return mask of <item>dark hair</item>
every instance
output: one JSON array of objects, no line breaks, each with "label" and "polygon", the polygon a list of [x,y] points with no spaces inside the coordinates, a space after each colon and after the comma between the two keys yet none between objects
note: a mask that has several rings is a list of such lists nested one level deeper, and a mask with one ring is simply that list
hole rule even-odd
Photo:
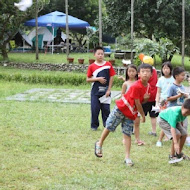
[{"label": "dark hair", "polygon": [[190,98],[186,99],[185,100],[183,104],[183,107],[186,109],[190,110]]},{"label": "dark hair", "polygon": [[162,76],[164,76],[163,70],[162,70],[164,66],[166,66],[170,68],[170,75],[172,75],[172,71],[173,67],[172,68],[171,62],[167,61],[168,62],[165,62],[162,64],[161,71]]},{"label": "dark hair", "polygon": [[186,71],[185,70],[185,69],[181,67],[175,67],[173,70],[173,76],[175,79],[175,76],[180,74]]},{"label": "dark hair", "polygon": [[151,65],[143,63],[144,64],[139,65],[138,69],[138,73],[139,73],[141,69],[150,69],[151,73],[153,72],[153,69]]},{"label": "dark hair", "polygon": [[[135,69],[137,72],[137,67],[135,65],[131,64],[129,66],[128,64],[126,71],[126,75],[125,80],[127,81],[129,78],[128,73],[128,69],[131,68]],[[135,78],[138,79],[138,74],[136,74]]]},{"label": "dark hair", "polygon": [[94,48],[94,52],[95,54],[97,50],[101,50],[104,51],[103,47],[99,46],[98,46]]}]

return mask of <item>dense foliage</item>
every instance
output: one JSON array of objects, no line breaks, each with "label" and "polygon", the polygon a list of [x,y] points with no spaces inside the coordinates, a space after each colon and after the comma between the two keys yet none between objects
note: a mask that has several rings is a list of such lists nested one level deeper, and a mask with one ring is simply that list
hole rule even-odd
[{"label": "dense foliage", "polygon": [[[173,1],[167,0],[136,0],[134,3],[134,28],[135,34],[139,37],[144,37],[150,39],[154,37],[158,42],[160,38],[167,38],[173,41],[172,42],[180,47],[181,42],[182,28],[182,1],[174,0]],[[106,6],[107,12],[107,16],[104,21],[104,30],[111,32],[117,36],[122,33],[126,34],[130,33],[131,20],[131,0],[103,0]],[[186,42],[189,42],[190,38],[190,33],[188,32],[190,29],[190,22],[187,21],[190,19],[190,0],[186,0],[185,12],[186,22]]]},{"label": "dense foliage", "polygon": [[[12,38],[18,31],[20,26],[32,15],[34,18],[35,13],[34,9],[35,5],[35,1],[33,2],[33,6],[26,11],[21,11],[17,8],[14,6],[14,2],[18,2],[19,1],[11,0],[1,0],[0,3],[0,46],[0,50],[2,55],[4,59],[7,59],[8,57],[6,46]],[[40,0],[39,3],[39,8],[40,10],[43,6],[45,4],[49,2],[49,0]]]}]

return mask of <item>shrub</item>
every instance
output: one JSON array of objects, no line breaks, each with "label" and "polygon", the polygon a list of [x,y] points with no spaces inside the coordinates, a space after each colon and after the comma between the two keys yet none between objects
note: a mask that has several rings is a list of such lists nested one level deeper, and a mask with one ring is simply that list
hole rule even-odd
[{"label": "shrub", "polygon": [[[21,73],[6,73],[4,72],[0,73],[0,80],[13,81],[19,82],[23,82],[37,84],[39,83],[44,84],[63,85],[72,85],[77,86],[81,85],[85,85],[89,84],[86,81],[86,74],[80,73],[67,73],[67,72],[55,74],[49,73],[25,73],[21,71]],[[123,82],[123,81],[116,77],[115,76],[113,85],[116,87],[121,87]]]}]

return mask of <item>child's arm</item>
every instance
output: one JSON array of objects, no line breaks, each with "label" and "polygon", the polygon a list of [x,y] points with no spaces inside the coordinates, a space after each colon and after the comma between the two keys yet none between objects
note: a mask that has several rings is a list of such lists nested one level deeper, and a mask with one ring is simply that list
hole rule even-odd
[{"label": "child's arm", "polygon": [[114,76],[111,76],[109,82],[108,90],[107,91],[105,95],[106,95],[107,98],[109,96],[111,92],[111,88],[113,83]]},{"label": "child's arm", "polygon": [[118,79],[125,81],[125,78],[122,76],[118,76]]},{"label": "child's arm", "polygon": [[140,113],[142,117],[142,121],[144,124],[145,120],[145,115],[141,104],[139,99],[135,99],[135,104],[139,113]]},{"label": "child's arm", "polygon": [[157,92],[156,97],[155,101],[156,99],[156,106],[159,106],[160,97],[161,93],[161,88],[157,87]]},{"label": "child's arm", "polygon": [[181,93],[178,94],[173,96],[168,97],[167,100],[168,101],[174,101],[183,96],[183,94]]},{"label": "child's arm", "polygon": [[175,128],[171,127],[171,132],[173,139],[174,147],[175,151],[179,154],[179,145],[177,140]]},{"label": "child's arm", "polygon": [[143,104],[147,102],[150,97],[150,94],[149,93],[145,93],[143,99],[144,97],[143,103],[142,101]]},{"label": "child's arm", "polygon": [[122,86],[121,95],[124,95],[126,92],[127,87],[127,83],[125,81]]},{"label": "child's arm", "polygon": [[101,84],[105,84],[106,82],[106,81],[105,77],[97,77],[93,78],[91,77],[87,77],[86,80],[88,82],[97,82],[97,81],[101,83]]}]

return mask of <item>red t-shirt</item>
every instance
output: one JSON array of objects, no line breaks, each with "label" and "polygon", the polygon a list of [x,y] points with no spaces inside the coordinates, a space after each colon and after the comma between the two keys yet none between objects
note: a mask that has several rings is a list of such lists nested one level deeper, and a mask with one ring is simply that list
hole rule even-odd
[{"label": "red t-shirt", "polygon": [[148,82],[150,85],[150,97],[148,101],[149,102],[154,102],[156,98],[157,88],[156,86],[158,78],[157,76],[157,72],[155,68],[153,68],[152,76],[151,77]]},{"label": "red t-shirt", "polygon": [[90,65],[89,66],[87,72],[87,77],[95,77],[93,78],[100,77],[104,77],[106,79],[106,83],[105,84],[101,84],[101,83],[97,81],[93,83],[92,84],[91,94],[95,95],[99,95],[101,96],[105,94],[107,90],[109,85],[110,77],[115,75],[115,69],[114,71],[112,64],[110,62],[106,62],[105,60],[104,64],[100,65],[96,63],[96,62]]},{"label": "red t-shirt", "polygon": [[135,82],[135,83],[131,85],[128,91],[123,95],[121,99],[117,100],[116,99],[116,104],[119,110],[127,117],[132,120],[135,120],[136,117],[138,112],[135,103],[135,99],[139,99],[140,103],[142,103],[144,99],[144,94],[147,93],[145,92],[150,93],[150,85],[148,84],[146,88],[142,83],[140,79],[139,80]]}]

